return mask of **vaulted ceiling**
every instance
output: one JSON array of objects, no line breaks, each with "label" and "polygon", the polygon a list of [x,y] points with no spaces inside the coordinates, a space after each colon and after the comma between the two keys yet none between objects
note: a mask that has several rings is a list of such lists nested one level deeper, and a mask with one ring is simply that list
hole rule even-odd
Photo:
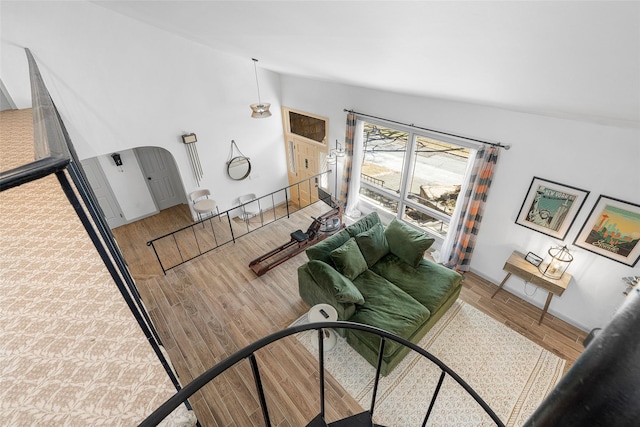
[{"label": "vaulted ceiling", "polygon": [[629,127],[640,127],[640,2],[523,1],[323,1],[100,1],[96,4],[228,54],[246,58],[248,66],[252,67],[251,58],[259,58],[259,67],[283,74],[337,82],[388,91],[489,105],[519,111]]}]

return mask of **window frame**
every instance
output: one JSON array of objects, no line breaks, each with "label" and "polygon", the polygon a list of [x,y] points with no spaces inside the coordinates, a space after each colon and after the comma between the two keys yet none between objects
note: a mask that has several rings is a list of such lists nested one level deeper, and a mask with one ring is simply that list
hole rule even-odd
[{"label": "window frame", "polygon": [[[370,124],[407,133],[408,137],[406,148],[404,153],[400,187],[398,192],[384,188],[361,179],[359,187],[360,202],[377,211],[383,210],[386,214],[391,215],[435,238],[440,245],[447,234],[439,234],[430,229],[404,219],[405,211],[407,207],[429,216],[448,225],[451,221],[452,217],[420,203],[415,202],[409,198],[410,181],[416,162],[416,152],[417,136],[428,138],[469,149],[469,156],[465,173],[462,181],[460,194],[464,194],[465,189],[470,178],[469,162],[472,162],[476,152],[482,145],[460,138],[440,134],[435,132],[383,120],[366,117],[357,117],[357,120]],[[369,200],[360,192],[362,188],[387,198],[397,204],[397,212],[390,211]],[[364,150],[364,135],[362,135],[363,143],[362,150]],[[363,165],[365,160],[363,155]]]}]

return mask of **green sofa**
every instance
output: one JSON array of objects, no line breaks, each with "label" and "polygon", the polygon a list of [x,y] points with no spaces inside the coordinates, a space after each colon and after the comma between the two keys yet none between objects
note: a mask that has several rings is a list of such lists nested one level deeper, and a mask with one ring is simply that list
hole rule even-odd
[{"label": "green sofa", "polygon": [[[457,299],[461,289],[462,277],[459,273],[423,258],[424,252],[430,247],[434,240],[395,219],[385,229],[376,213],[374,212],[306,250],[309,261],[298,268],[299,291],[303,300],[311,306],[321,303],[331,304],[338,311],[338,319],[374,326],[416,343],[420,340]],[[373,367],[377,365],[379,338],[370,334],[355,330],[344,329],[339,331],[351,346],[361,354]],[[389,340],[385,346],[381,374],[386,376],[410,350]]]}]

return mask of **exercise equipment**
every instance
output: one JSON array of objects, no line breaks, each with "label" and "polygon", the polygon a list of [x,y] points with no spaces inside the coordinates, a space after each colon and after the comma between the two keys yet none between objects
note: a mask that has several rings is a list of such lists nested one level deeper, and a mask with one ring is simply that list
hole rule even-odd
[{"label": "exercise equipment", "polygon": [[330,211],[316,218],[312,217],[313,221],[305,232],[299,229],[290,234],[290,241],[274,249],[250,262],[249,267],[259,276],[292,258],[300,253],[310,246],[322,240],[343,227],[341,216],[341,206],[336,206]]}]

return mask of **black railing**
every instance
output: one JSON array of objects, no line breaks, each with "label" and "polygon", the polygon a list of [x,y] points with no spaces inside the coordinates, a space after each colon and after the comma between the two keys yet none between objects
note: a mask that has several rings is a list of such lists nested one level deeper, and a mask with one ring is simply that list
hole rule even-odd
[{"label": "black railing", "polygon": [[[255,199],[235,206],[225,211],[218,213],[147,242],[147,246],[151,247],[164,274],[174,268],[231,242],[235,243],[236,239],[248,234],[282,218],[288,218],[291,214],[307,207],[319,200],[324,200],[323,196],[318,194],[320,177],[331,173],[331,169]],[[256,212],[251,217],[245,214],[249,211]],[[306,193],[308,197],[302,197],[302,190]]]},{"label": "black railing", "polygon": [[271,427],[271,423],[260,372],[256,359],[256,351],[291,335],[313,329],[318,331],[319,397],[319,414],[309,421],[308,426],[326,426],[325,417],[324,329],[333,328],[351,329],[358,330],[374,334],[380,337],[380,342],[371,403],[369,409],[362,413],[349,417],[348,426],[370,425],[374,414],[378,385],[381,375],[382,359],[386,342],[390,340],[407,347],[438,366],[440,370],[440,376],[431,398],[429,406],[425,410],[425,415],[421,425],[425,426],[432,413],[443,382],[447,375],[457,382],[478,404],[497,426],[501,427],[505,425],[488,405],[465,381],[450,368],[437,358],[422,348],[402,338],[381,329],[362,324],[342,321],[340,322],[321,322],[296,325],[272,334],[257,341],[240,350],[209,369],[191,382],[169,399],[140,424],[140,427],[147,427],[156,426],[176,408],[203,387],[230,368],[242,361],[248,359],[251,363],[255,386],[262,412],[265,426]]}]

